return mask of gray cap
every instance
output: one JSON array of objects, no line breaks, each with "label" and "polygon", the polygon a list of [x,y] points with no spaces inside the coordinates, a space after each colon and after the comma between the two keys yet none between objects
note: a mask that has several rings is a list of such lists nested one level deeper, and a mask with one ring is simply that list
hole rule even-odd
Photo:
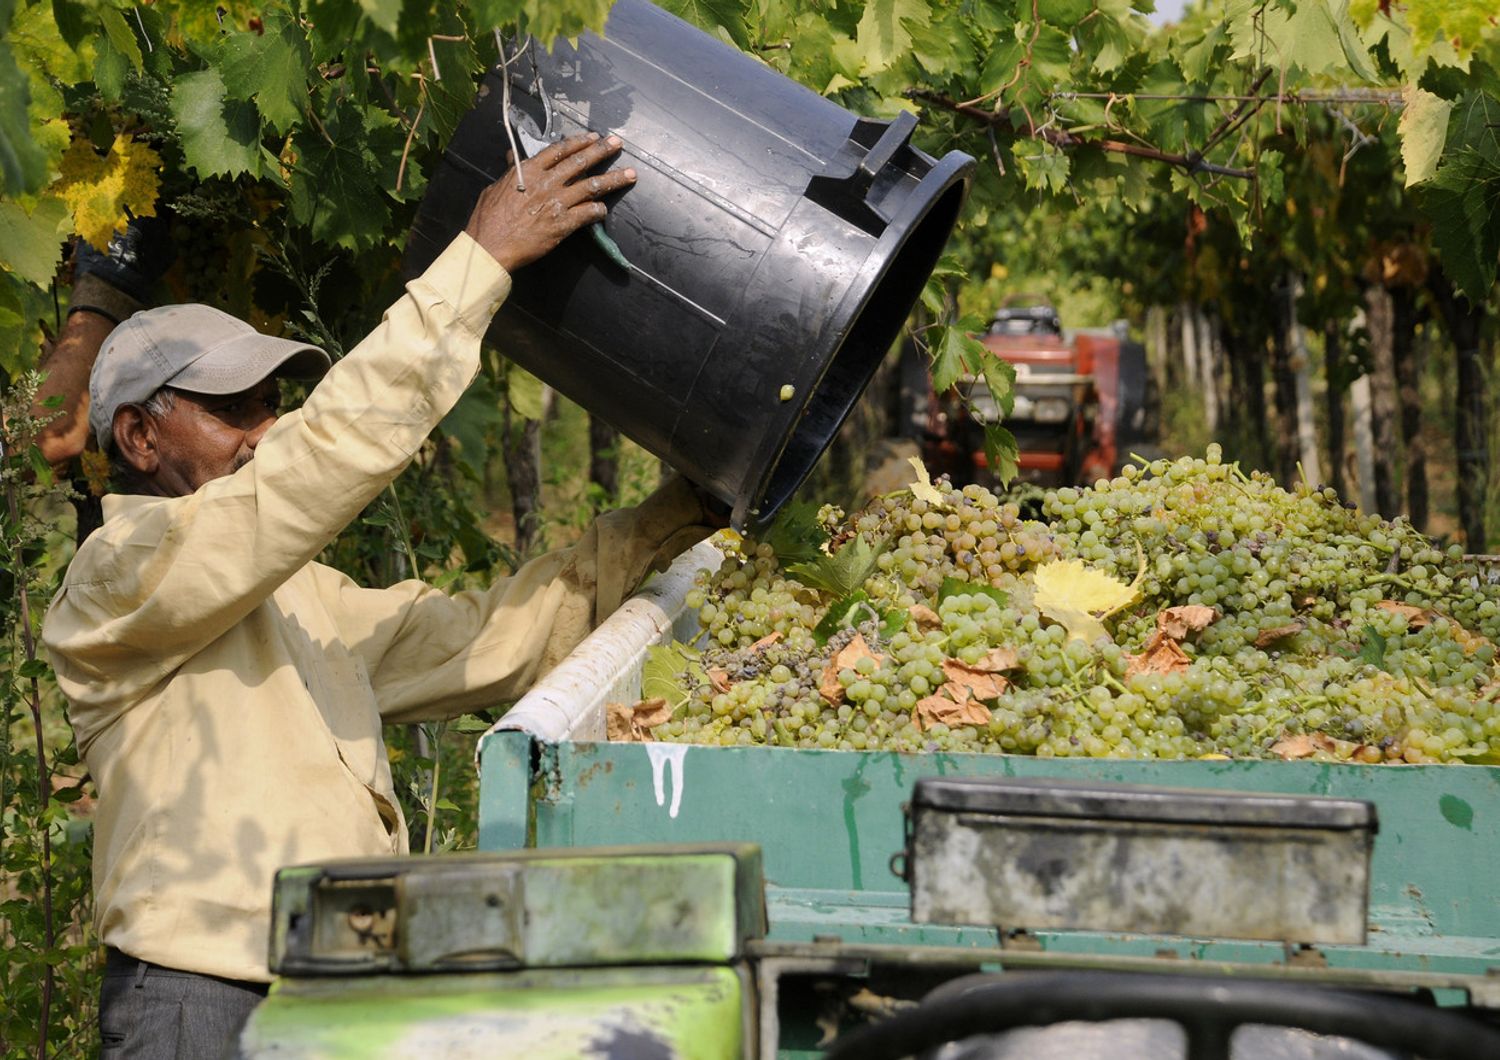
[{"label": "gray cap", "polygon": [[109,333],[95,361],[90,379],[90,425],[101,448],[107,450],[113,440],[112,427],[114,414],[121,405],[144,402],[164,386],[203,394],[232,394],[247,390],[276,373],[313,380],[327,371],[331,362],[326,353],[316,347],[259,333],[250,325],[209,305],[181,303],[136,313]]}]

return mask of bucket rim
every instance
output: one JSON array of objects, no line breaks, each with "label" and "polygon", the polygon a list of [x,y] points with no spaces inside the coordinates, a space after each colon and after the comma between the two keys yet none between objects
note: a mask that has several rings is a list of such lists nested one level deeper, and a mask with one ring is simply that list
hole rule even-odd
[{"label": "bucket rim", "polygon": [[[898,256],[888,244],[906,239],[956,184],[961,188],[954,219],[955,228],[970,190],[977,163],[973,157],[955,149],[938,158],[908,196],[905,205],[893,216],[847,287],[844,296],[829,318],[827,331],[840,345],[847,337],[848,326],[864,312]],[[763,500],[783,454],[796,431],[768,432],[752,463],[764,469],[753,490],[742,492],[735,502],[731,515],[732,526],[743,529],[758,529],[770,523],[785,502],[800,488],[800,481],[770,513],[762,514],[751,506]],[[824,370],[788,416],[793,424],[802,418],[837,355],[839,346],[833,345],[824,356],[821,346],[816,352]],[[837,427],[808,465],[808,475],[837,435]],[[952,235],[952,227],[944,238],[944,247]],[[855,396],[850,411],[864,393]],[[887,352],[882,350],[876,368]]]}]

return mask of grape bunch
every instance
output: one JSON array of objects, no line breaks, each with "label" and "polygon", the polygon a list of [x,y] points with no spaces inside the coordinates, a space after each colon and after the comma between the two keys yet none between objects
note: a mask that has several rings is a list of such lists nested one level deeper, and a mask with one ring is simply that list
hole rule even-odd
[{"label": "grape bunch", "polygon": [[[1403,521],[1386,522],[1344,506],[1330,489],[1278,487],[1269,476],[1224,463],[1215,445],[1202,457],[1154,461],[1088,487],[1049,493],[1041,521],[1028,521],[984,487],[921,483],[878,499],[850,517],[830,506],[803,520],[801,538],[776,530],[731,546],[719,571],[702,573],[687,603],[698,611],[702,633],[682,651],[671,718],[652,732],[652,738],[697,743],[910,752],[965,751],[1064,756],[1164,758],[1309,758],[1367,762],[1500,762],[1500,587],[1480,560],[1438,547]],[[1108,610],[1063,598],[1042,577],[1067,566],[1109,576],[1128,602]]]}]

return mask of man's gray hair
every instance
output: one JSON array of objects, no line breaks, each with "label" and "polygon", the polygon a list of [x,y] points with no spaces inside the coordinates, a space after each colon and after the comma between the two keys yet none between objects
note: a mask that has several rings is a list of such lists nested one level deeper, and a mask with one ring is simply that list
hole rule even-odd
[{"label": "man's gray hair", "polygon": [[[105,451],[108,458],[111,480],[117,489],[127,490],[131,485],[139,483],[138,471],[123,458],[111,435],[110,443]],[[139,403],[140,407],[154,417],[162,417],[170,414],[175,407],[177,399],[177,392],[172,387],[161,387],[145,400]]]}]

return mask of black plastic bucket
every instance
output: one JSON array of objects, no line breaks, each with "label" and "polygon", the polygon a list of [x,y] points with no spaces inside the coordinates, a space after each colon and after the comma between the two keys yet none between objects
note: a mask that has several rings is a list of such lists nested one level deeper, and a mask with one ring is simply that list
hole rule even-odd
[{"label": "black plastic bucket", "polygon": [[[547,52],[532,42],[509,65],[512,112],[542,128],[550,110],[553,140],[584,128],[619,135],[626,143],[618,165],[637,169],[638,183],[613,203],[605,228],[631,264],[621,267],[584,232],[519,274],[489,336],[499,350],[733,506],[735,525],[765,521],[789,498],[827,447],[898,333],[956,222],[974,162],[956,151],[937,161],[907,143],[916,121],[909,113],[889,123],[863,120],[644,0],[617,0],[602,37],[591,34]],[[480,191],[503,172],[509,144],[503,123],[502,75],[498,66],[484,79],[475,108],[462,120],[423,201],[407,250],[407,274],[420,272],[463,227]]]}]

